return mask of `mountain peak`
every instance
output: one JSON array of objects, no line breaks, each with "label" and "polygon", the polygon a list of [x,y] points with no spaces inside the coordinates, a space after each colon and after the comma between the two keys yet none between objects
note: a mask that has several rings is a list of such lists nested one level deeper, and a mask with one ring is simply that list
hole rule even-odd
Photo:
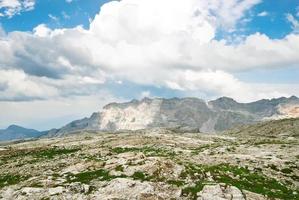
[{"label": "mountain peak", "polygon": [[7,129],[1,130],[0,131],[0,141],[17,140],[29,138],[35,138],[40,136],[44,134],[43,132],[39,132],[39,131],[32,129],[28,129],[14,124],[7,127]]},{"label": "mountain peak", "polygon": [[20,129],[24,129],[26,128],[13,124],[9,126],[8,126],[6,130],[13,130]]},{"label": "mountain peak", "polygon": [[222,96],[224,97],[221,97],[215,100],[215,101],[226,102],[230,102],[237,103],[233,98]]},{"label": "mountain peak", "polygon": [[294,96],[289,97],[289,100],[299,100],[299,98],[298,97],[293,95]]}]

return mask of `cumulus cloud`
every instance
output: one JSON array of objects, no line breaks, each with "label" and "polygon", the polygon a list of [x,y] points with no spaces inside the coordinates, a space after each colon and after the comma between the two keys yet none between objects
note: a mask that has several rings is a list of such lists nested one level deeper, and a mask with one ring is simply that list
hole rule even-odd
[{"label": "cumulus cloud", "polygon": [[15,101],[27,99],[29,100],[32,98],[48,98],[57,95],[57,92],[55,88],[51,87],[46,84],[44,84],[40,81],[38,82],[31,77],[28,77],[24,72],[16,70],[0,70],[0,85],[3,87],[0,87],[0,99],[3,100],[13,100]]},{"label": "cumulus cloud", "polygon": [[[261,97],[271,97],[290,93],[285,91],[283,87],[276,91],[271,90],[268,85],[257,91],[253,85],[242,82],[233,76],[232,72],[245,71],[255,69],[270,69],[288,66],[298,67],[299,35],[292,33],[281,39],[272,39],[263,34],[257,33],[246,37],[236,44],[232,44],[225,40],[216,40],[215,36],[218,30],[232,31],[241,19],[245,17],[248,10],[260,2],[260,0],[214,0],[210,1],[200,0],[124,0],[110,2],[103,5],[100,11],[91,22],[88,30],[80,26],[70,29],[57,29],[53,30],[42,24],[36,27],[32,33],[18,32],[8,33],[0,38],[0,70],[16,70],[26,76],[22,81],[32,81],[41,87],[49,87],[50,93],[45,95],[37,92],[37,88],[27,97],[34,98],[44,97],[48,98],[71,95],[87,95],[92,94],[107,81],[128,81],[138,84],[162,87],[189,92],[194,91],[201,91],[218,95],[232,96],[239,100],[254,99]],[[21,96],[19,91],[13,91],[12,87],[7,87],[8,81],[0,77],[1,87],[10,92],[10,97],[5,93],[0,93],[2,99],[14,99],[13,94]],[[16,72],[10,75],[12,79],[17,76]]]},{"label": "cumulus cloud", "polygon": [[35,5],[35,0],[0,0],[0,17],[8,17],[10,18],[17,14],[20,14],[21,12],[33,10]]}]

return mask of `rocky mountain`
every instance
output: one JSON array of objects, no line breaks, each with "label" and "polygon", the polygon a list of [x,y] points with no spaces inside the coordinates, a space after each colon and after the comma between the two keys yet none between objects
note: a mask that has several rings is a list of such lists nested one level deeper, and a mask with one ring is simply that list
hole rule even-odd
[{"label": "rocky mountain", "polygon": [[11,125],[6,129],[0,130],[0,141],[17,140],[31,138],[35,138],[40,136],[44,134],[45,133],[41,132],[37,131],[38,130],[24,128],[16,125]]},{"label": "rocky mountain", "polygon": [[84,130],[103,131],[137,130],[151,128],[167,128],[178,129],[181,131],[187,131],[214,132],[226,130],[238,125],[253,124],[264,120],[290,118],[295,117],[299,117],[299,98],[293,96],[289,98],[282,97],[282,98],[267,100],[265,99],[250,103],[239,103],[232,99],[227,97],[223,97],[212,101],[206,101],[196,98],[173,98],[169,99],[157,98],[153,99],[147,98],[140,100],[134,100],[124,103],[111,103],[105,106],[101,112],[93,113],[90,118],[86,118],[74,121],[59,129],[51,130],[47,136],[60,136]]}]

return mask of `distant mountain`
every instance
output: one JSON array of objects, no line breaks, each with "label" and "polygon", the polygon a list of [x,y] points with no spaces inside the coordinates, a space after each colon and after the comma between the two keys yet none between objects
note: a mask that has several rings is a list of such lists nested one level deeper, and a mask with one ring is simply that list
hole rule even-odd
[{"label": "distant mountain", "polygon": [[245,137],[252,137],[256,138],[267,137],[271,138],[284,137],[295,137],[299,138],[299,118],[291,118],[287,119],[283,119],[274,121],[272,120],[252,125],[243,125],[245,126],[236,127],[233,129],[227,131],[226,133],[231,135]]},{"label": "distant mountain", "polygon": [[45,133],[37,131],[38,130],[24,128],[20,126],[15,125],[11,125],[6,129],[0,130],[0,141],[18,140],[31,138],[35,138],[39,137]]},{"label": "distant mountain", "polygon": [[207,102],[197,98],[173,98],[169,99],[157,98],[153,99],[145,98],[139,101],[135,100],[124,103],[111,103],[105,106],[101,112],[93,113],[91,117],[74,121],[59,129],[54,129],[49,132],[48,136],[62,136],[67,134],[84,130],[105,131],[133,130],[160,127],[180,129],[182,131],[189,131],[214,132],[226,130],[239,125],[253,124],[262,121],[268,120],[299,117],[299,98],[293,96],[289,98],[282,97],[282,98],[267,100],[262,100],[250,103],[239,103],[232,99],[227,97],[223,97],[216,100]]}]

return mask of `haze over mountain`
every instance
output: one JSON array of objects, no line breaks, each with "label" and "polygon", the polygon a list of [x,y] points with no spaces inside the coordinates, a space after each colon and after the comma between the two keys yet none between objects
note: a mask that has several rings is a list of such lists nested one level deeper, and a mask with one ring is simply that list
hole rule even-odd
[{"label": "haze over mountain", "polygon": [[7,128],[2,130],[0,130],[0,141],[15,140],[17,140],[29,138],[35,138],[40,136],[44,134],[44,133],[33,129],[29,129],[19,126],[15,125],[11,125]]},{"label": "haze over mountain", "polygon": [[251,124],[270,119],[277,119],[299,117],[299,99],[294,96],[288,98],[282,97],[277,99],[265,100],[265,99],[250,103],[239,103],[232,99],[227,97],[223,97],[212,101],[206,101],[196,98],[173,98],[169,99],[159,98],[149,99],[151,98],[145,98],[141,100],[134,100],[124,103],[111,103],[105,106],[101,112],[95,112],[90,117],[74,121],[59,129],[49,130],[48,137],[66,135],[70,133],[84,130],[105,131],[135,130],[142,129],[163,127],[164,128],[175,128],[184,131],[198,131],[210,133],[226,130],[236,126],[247,124]]}]

